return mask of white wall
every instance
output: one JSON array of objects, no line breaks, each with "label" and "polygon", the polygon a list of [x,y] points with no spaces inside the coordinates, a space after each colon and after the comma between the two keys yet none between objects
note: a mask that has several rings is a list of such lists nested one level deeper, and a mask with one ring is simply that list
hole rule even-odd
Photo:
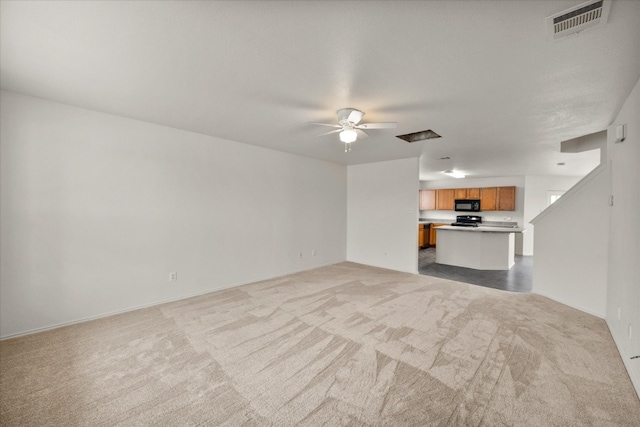
[{"label": "white wall", "polygon": [[[612,164],[611,171],[611,183],[614,205],[610,210],[610,222],[608,267],[608,281],[606,319],[612,334],[638,393],[640,396],[640,359],[631,360],[630,357],[640,355],[640,166],[640,90],[640,81],[632,91],[609,130],[609,158]],[[616,144],[612,143],[615,136],[615,130],[618,124],[627,124],[627,137],[624,142]],[[631,338],[627,333],[630,324],[632,328]],[[618,320],[618,306],[622,314]]]},{"label": "white wall", "polygon": [[[482,212],[481,215],[484,221],[515,221],[522,227],[524,223],[525,195],[525,180],[524,176],[511,176],[507,177],[477,178],[449,179],[434,181],[420,181],[420,189],[466,188],[474,188],[506,186],[516,186],[516,211],[490,211]],[[427,211],[420,211],[420,218],[433,219],[441,219],[454,220],[459,213],[454,211],[444,210],[429,210]],[[523,255],[523,235],[528,233],[528,229],[525,233],[516,235],[515,250],[517,254]]]},{"label": "white wall", "polygon": [[524,205],[524,227],[528,230],[523,236],[523,255],[534,255],[534,225],[529,222],[548,207],[548,191],[567,191],[577,183],[582,177],[578,176],[542,176],[526,175],[525,180]]},{"label": "white wall", "polygon": [[604,318],[606,309],[607,277],[608,230],[609,214],[608,197],[610,185],[608,167],[603,164],[593,171],[540,215],[532,220],[535,227],[535,239],[534,243],[535,261],[533,265],[533,292],[545,296],[587,312]]},{"label": "white wall", "polygon": [[[1,215],[0,336],[4,337],[209,291],[346,260],[346,223],[347,169],[343,166],[33,98],[5,91],[1,92]],[[178,271],[178,282],[168,282],[169,272]]]},{"label": "white wall", "polygon": [[418,158],[413,158],[383,162],[348,166],[348,194],[347,213],[348,219],[347,236],[347,259],[354,262],[413,273],[417,273],[417,242],[419,174]]}]

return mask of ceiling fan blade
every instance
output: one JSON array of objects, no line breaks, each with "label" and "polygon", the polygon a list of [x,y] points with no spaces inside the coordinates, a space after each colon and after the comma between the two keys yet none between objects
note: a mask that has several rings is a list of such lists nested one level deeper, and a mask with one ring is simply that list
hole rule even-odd
[{"label": "ceiling fan blade", "polygon": [[365,113],[362,112],[358,110],[353,109],[349,114],[347,118],[347,121],[352,122],[350,123],[358,124],[362,119]]},{"label": "ceiling fan blade", "polygon": [[322,123],[314,122],[306,122],[306,124],[319,125],[323,126],[327,126],[337,128],[342,128],[342,126],[335,124]]},{"label": "ceiling fan blade", "polygon": [[344,108],[337,111],[338,122],[342,123],[343,122],[349,122],[355,124],[359,123],[362,118],[365,114],[365,113],[359,110],[352,108]]},{"label": "ceiling fan blade", "polygon": [[369,135],[361,129],[356,129],[357,132],[359,137],[364,138],[370,137],[369,136]]},{"label": "ceiling fan blade", "polygon": [[380,123],[365,123],[355,126],[358,129],[379,129],[394,128],[398,127],[396,122],[382,122]]},{"label": "ceiling fan blade", "polygon": [[334,133],[340,132],[344,129],[341,128],[339,129],[338,129],[330,131],[327,132],[316,136],[318,136],[318,137]]}]

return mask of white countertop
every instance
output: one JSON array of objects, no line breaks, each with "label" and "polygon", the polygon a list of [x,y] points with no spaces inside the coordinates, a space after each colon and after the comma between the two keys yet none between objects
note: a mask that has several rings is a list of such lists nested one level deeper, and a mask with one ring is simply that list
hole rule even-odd
[{"label": "white countertop", "polygon": [[526,229],[518,227],[519,228],[499,227],[484,226],[472,227],[466,227],[452,226],[447,226],[435,227],[435,230],[450,230],[468,232],[485,232],[508,233],[522,233],[526,231]]},{"label": "white countertop", "polygon": [[456,221],[454,220],[456,219],[419,219],[418,223],[421,224],[432,224],[436,223],[443,224],[450,224]]}]

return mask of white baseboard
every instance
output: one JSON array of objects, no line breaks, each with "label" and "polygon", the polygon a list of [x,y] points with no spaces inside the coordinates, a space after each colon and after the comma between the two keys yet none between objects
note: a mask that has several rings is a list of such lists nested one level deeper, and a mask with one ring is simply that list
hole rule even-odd
[{"label": "white baseboard", "polygon": [[[610,333],[621,357],[630,379],[635,389],[637,395],[640,400],[640,378],[637,378],[632,375],[631,362],[631,355],[626,354],[623,348],[619,344],[613,331],[614,330],[609,323],[609,321],[605,319]],[[635,363],[640,363],[639,361]]]},{"label": "white baseboard", "polygon": [[95,316],[91,316],[53,324],[42,327],[19,332],[3,336],[0,336],[0,341],[33,334],[72,325],[108,317],[129,312],[195,297],[215,292],[275,278],[323,267],[346,261],[342,260],[294,270],[286,272],[275,273],[266,277],[257,278],[242,282],[229,284],[222,286],[191,294],[182,295],[174,298],[167,299],[130,307],[120,310],[100,314]]},{"label": "white baseboard", "polygon": [[533,294],[545,297],[557,302],[568,306],[573,308],[595,316],[600,318],[604,320],[605,318],[605,313],[597,313],[589,309],[580,306],[575,304],[544,293],[537,292],[533,289],[532,294]]}]

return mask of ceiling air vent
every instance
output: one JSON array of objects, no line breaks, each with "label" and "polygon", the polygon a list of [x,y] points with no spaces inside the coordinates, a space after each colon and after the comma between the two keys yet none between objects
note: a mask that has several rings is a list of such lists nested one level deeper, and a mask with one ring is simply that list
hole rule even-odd
[{"label": "ceiling air vent", "polygon": [[548,33],[548,37],[553,40],[571,35],[592,27],[606,24],[611,3],[611,0],[591,0],[546,18]]},{"label": "ceiling air vent", "polygon": [[397,137],[411,143],[418,141],[429,139],[440,138],[441,136],[431,130],[426,130],[424,131],[417,132],[401,135],[397,135]]}]

